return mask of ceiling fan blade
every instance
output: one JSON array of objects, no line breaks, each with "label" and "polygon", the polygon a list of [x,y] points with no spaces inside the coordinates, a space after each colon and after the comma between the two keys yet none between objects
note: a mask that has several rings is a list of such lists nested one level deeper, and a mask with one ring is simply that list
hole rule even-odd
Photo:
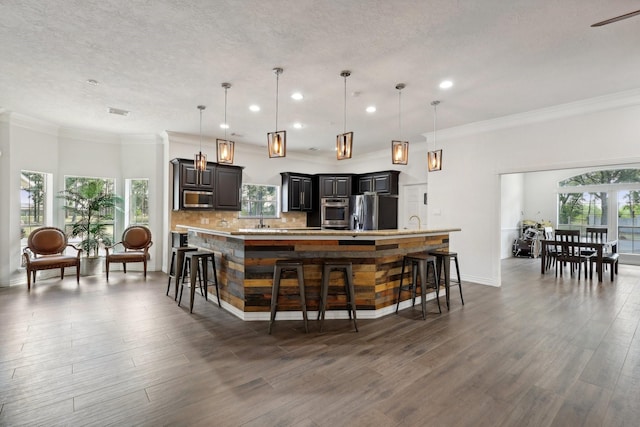
[{"label": "ceiling fan blade", "polygon": [[622,15],[609,19],[596,23],[591,25],[591,27],[597,27],[605,25],[619,21],[625,19],[638,15],[640,15],[640,10],[639,10],[632,12]]}]

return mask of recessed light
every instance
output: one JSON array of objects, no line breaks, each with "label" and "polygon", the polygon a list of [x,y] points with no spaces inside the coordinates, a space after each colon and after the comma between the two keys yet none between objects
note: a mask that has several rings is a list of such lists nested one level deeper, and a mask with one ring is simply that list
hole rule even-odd
[{"label": "recessed light", "polygon": [[366,112],[369,113],[373,113],[377,111],[376,107],[372,105],[373,106],[369,106],[366,108]]},{"label": "recessed light", "polygon": [[229,125],[225,123],[221,123],[220,126],[220,128],[224,129],[228,129],[229,127]]},{"label": "recessed light", "polygon": [[98,86],[100,84],[97,80],[93,79],[90,79],[86,80],[86,83],[93,86]]},{"label": "recessed light", "polygon": [[301,100],[305,97],[299,92],[296,92],[291,95],[291,97],[292,99],[297,100]]},{"label": "recessed light", "polygon": [[124,117],[129,116],[130,112],[131,111],[116,108],[110,107],[107,109],[108,113],[117,115],[126,116]]},{"label": "recessed light", "polygon": [[255,112],[261,111],[260,110],[260,106],[254,104],[249,106],[250,111]]},{"label": "recessed light", "polygon": [[300,129],[304,126],[301,123],[297,122],[293,124],[293,127],[297,129]]},{"label": "recessed light", "polygon": [[448,89],[452,87],[453,86],[453,82],[449,80],[443,80],[439,85],[440,88],[443,89]]}]

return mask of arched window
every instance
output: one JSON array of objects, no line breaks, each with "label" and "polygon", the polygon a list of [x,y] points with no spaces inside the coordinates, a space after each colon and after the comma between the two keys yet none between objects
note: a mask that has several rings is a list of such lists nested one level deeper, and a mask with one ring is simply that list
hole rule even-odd
[{"label": "arched window", "polygon": [[587,227],[606,227],[609,231],[609,236],[618,239],[618,253],[640,253],[640,169],[613,169],[594,171],[571,177],[559,182],[558,197],[558,228],[569,229],[581,229],[583,236]]}]

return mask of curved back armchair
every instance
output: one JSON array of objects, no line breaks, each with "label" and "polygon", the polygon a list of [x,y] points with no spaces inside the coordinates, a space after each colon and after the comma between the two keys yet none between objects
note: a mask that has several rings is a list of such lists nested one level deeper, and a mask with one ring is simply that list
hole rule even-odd
[{"label": "curved back armchair", "polygon": [[[149,248],[153,245],[151,231],[145,226],[136,225],[131,226],[124,230],[121,241],[111,246],[105,248],[106,254],[105,267],[107,281],[109,278],[109,271],[110,263],[122,263],[124,272],[126,275],[126,264],[133,262],[142,262],[144,265],[144,276],[146,279],[147,271],[147,262],[149,258]],[[119,245],[123,246],[123,251],[119,252],[113,252],[114,248]]]},{"label": "curved back armchair", "polygon": [[[23,256],[26,268],[28,290],[30,290],[32,279],[35,284],[36,278],[36,272],[39,270],[56,269],[60,268],[61,272],[61,279],[64,279],[64,269],[67,267],[75,267],[77,281],[79,284],[80,270],[80,256],[82,249],[68,243],[67,237],[62,230],[54,227],[41,227],[31,232],[28,237],[27,246],[23,251]],[[75,255],[67,255],[64,253],[68,246],[78,251]]]}]

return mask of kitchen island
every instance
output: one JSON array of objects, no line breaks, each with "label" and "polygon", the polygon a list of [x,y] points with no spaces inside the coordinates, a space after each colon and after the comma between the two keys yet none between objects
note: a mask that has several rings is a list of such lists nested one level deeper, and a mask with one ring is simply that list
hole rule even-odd
[{"label": "kitchen island", "polygon": [[[272,279],[275,261],[279,259],[299,259],[303,261],[306,290],[307,307],[311,312],[318,309],[322,264],[326,260],[352,260],[358,318],[377,318],[395,311],[397,292],[400,281],[403,256],[408,253],[449,247],[449,233],[461,230],[457,228],[426,230],[381,230],[367,231],[269,228],[228,230],[179,225],[178,228],[188,230],[188,245],[216,252],[215,254],[222,306],[244,320],[269,320]],[[294,278],[282,280],[278,319],[300,319],[297,283]],[[347,317],[345,295],[329,295],[327,318]],[[410,292],[403,292],[401,307],[411,306]],[[342,290],[340,274],[330,277],[337,291]],[[408,268],[405,280],[410,279]],[[435,298],[435,292],[427,298]]]}]

